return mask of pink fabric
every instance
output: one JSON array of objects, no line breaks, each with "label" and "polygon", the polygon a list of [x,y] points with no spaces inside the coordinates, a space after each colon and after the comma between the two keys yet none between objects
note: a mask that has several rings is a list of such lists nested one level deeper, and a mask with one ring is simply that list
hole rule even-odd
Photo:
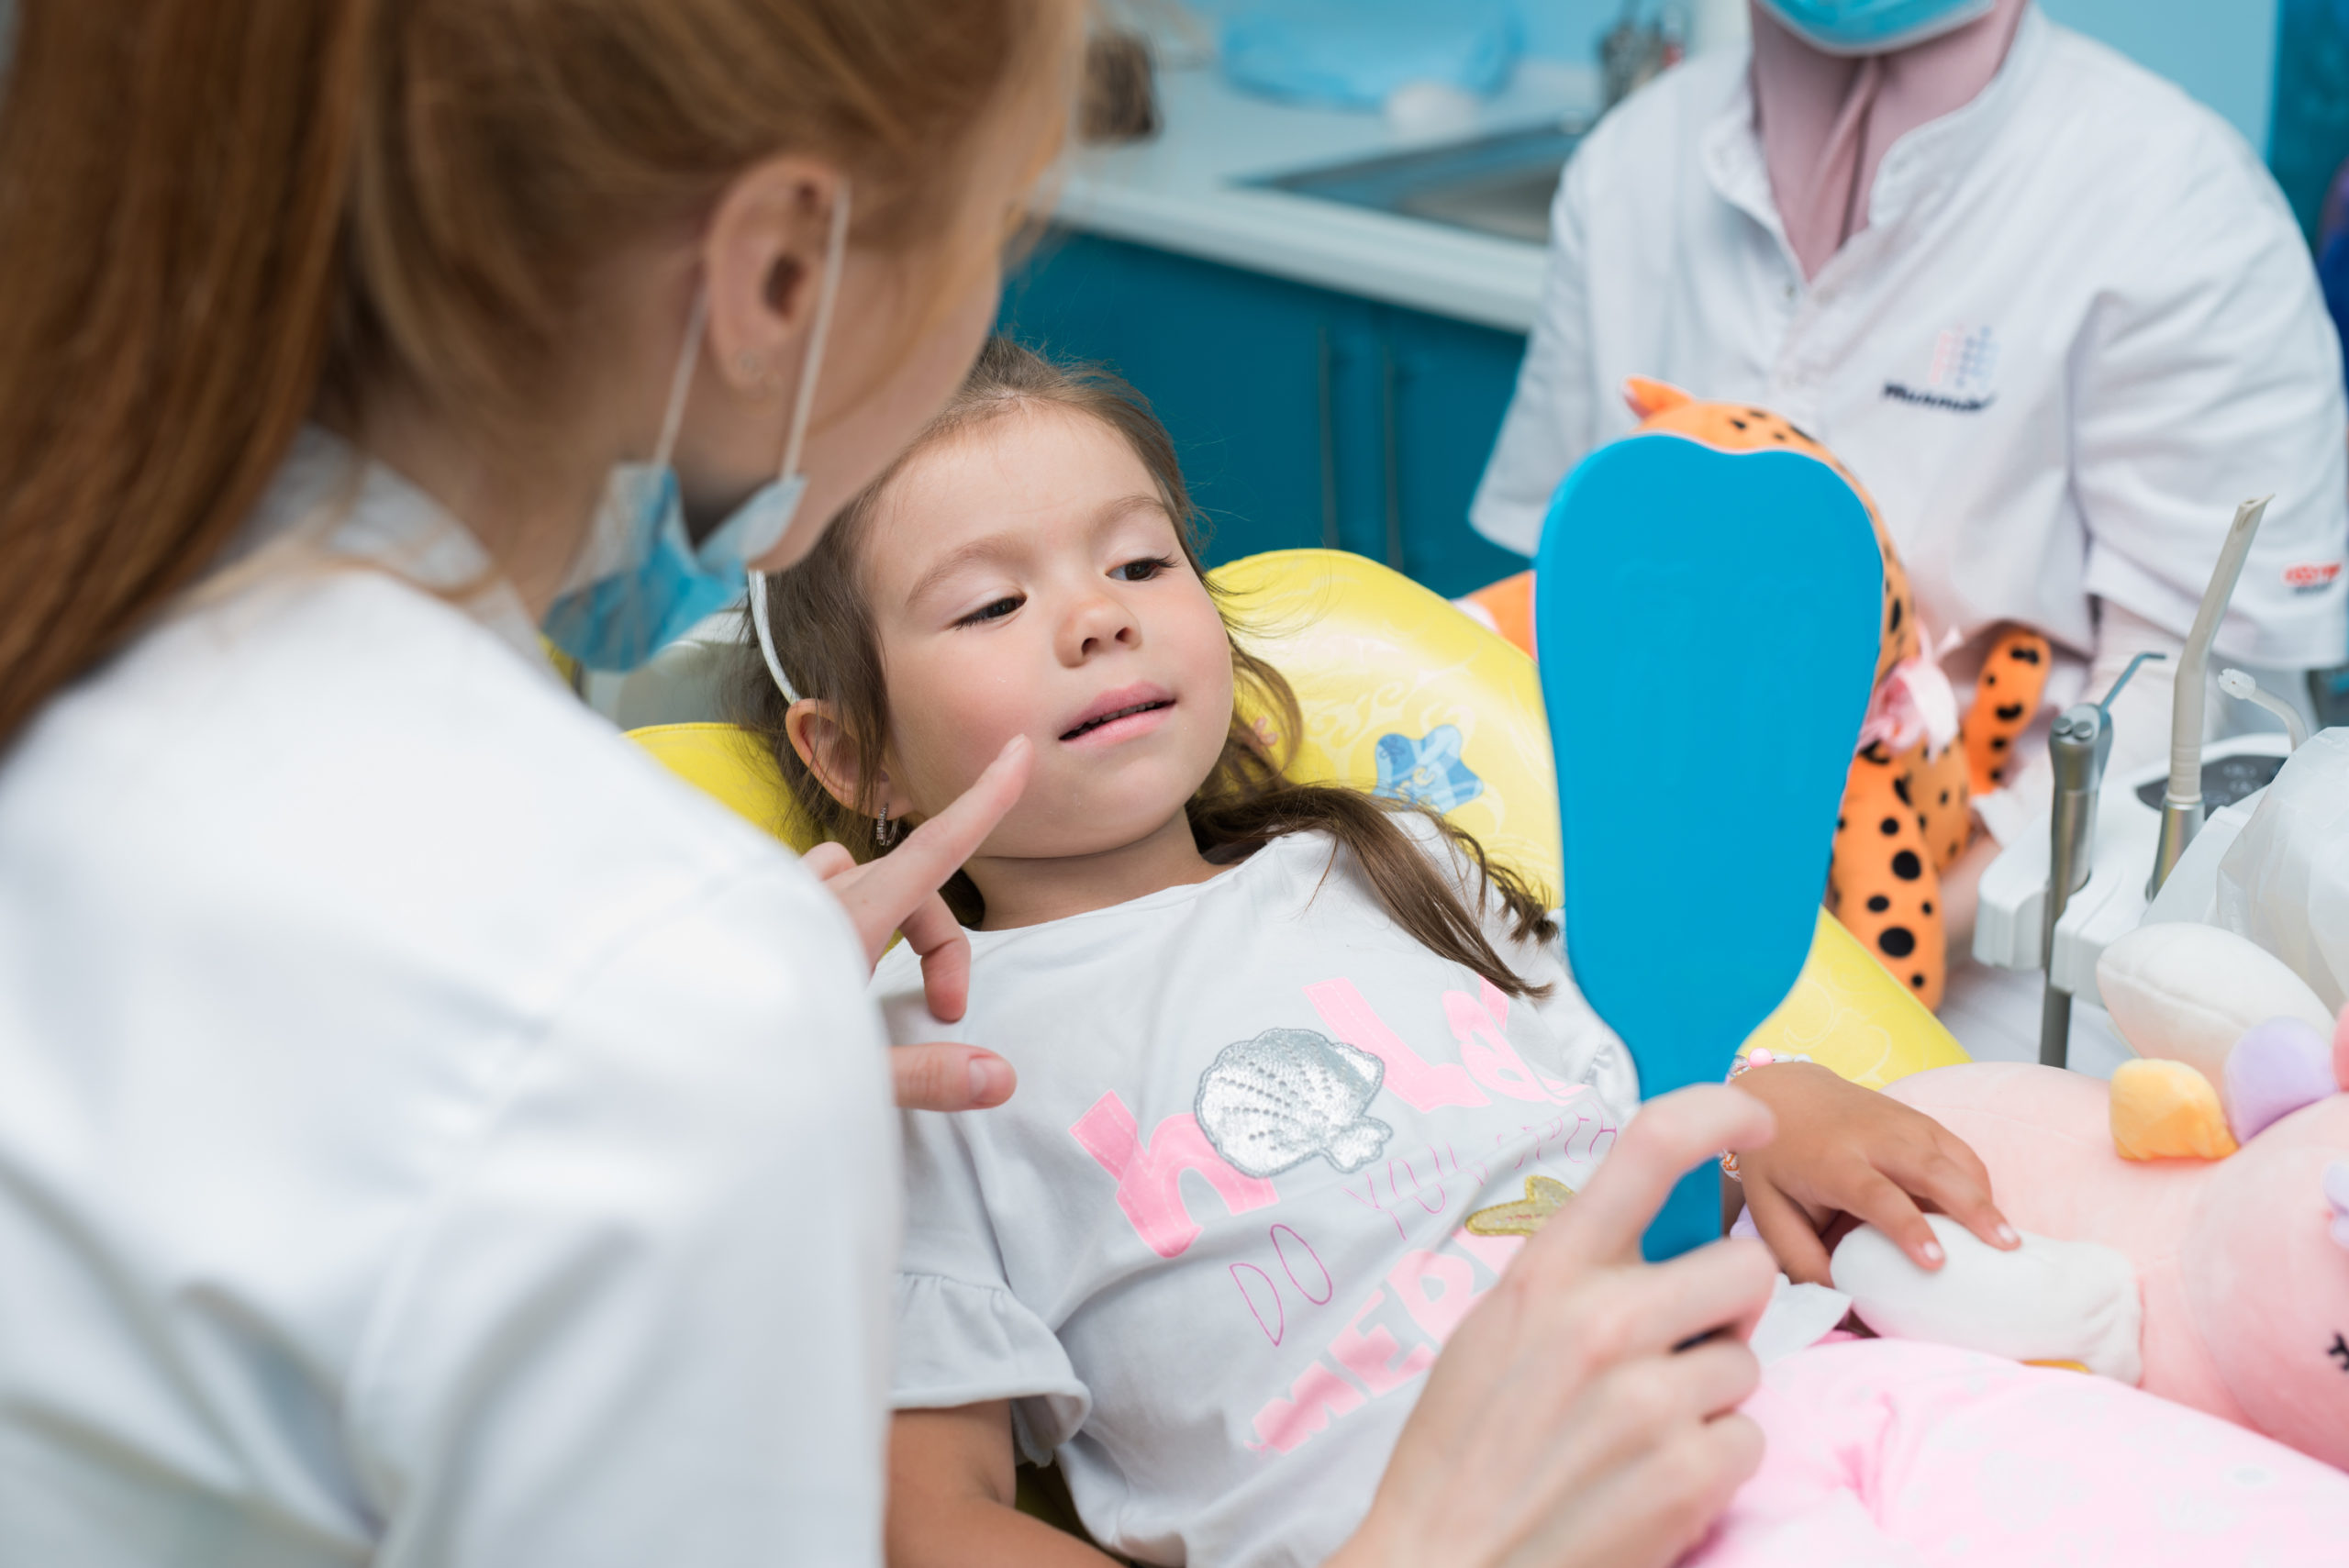
[{"label": "pink fabric", "polygon": [[1889,54],[1853,58],[1823,54],[1788,31],[1763,6],[1753,4],[1753,76],[1756,119],[1776,207],[1806,279],[1813,278],[1850,236],[1867,227],[1867,198],[1884,151],[1904,133],[1966,105],[1992,80],[2004,58],[2029,0],[1998,0],[1991,14],[1950,33]]},{"label": "pink fabric", "polygon": [[1744,1410],[1763,1427],[1768,1448],[1761,1469],[1683,1568],[1948,1568],[1994,1562],[2000,1568],[2065,1568],[2088,1563],[2141,1568],[2207,1568],[2220,1562],[2338,1568],[2349,1540],[2349,1476],[2251,1431],[2099,1376],[2025,1366],[1983,1354],[1908,1341],[1854,1340],[1822,1343],[1775,1363]]}]

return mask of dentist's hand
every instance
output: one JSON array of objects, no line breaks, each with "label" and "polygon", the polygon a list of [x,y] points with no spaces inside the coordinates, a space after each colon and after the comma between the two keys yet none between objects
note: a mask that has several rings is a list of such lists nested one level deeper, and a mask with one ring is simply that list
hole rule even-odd
[{"label": "dentist's hand", "polygon": [[1723,1240],[1653,1267],[1640,1261],[1640,1237],[1677,1176],[1724,1148],[1753,1149],[1771,1138],[1772,1114],[1753,1096],[1709,1084],[1663,1095],[1644,1107],[1585,1189],[1536,1234],[1449,1340],[1397,1443],[1362,1529],[1324,1568],[1373,1568],[1434,1563],[1520,1568],[1664,1568],[1698,1541],[1761,1460],[1761,1433],[1735,1407],[1756,1387],[1760,1367],[1743,1340],[1770,1298],[1776,1271],[1766,1249],[1753,1240]]},{"label": "dentist's hand", "polygon": [[[967,1004],[970,962],[968,939],[937,891],[970,857],[1019,797],[1027,781],[1032,752],[1026,737],[1015,737],[962,797],[915,829],[887,855],[860,866],[845,848],[830,842],[815,847],[803,860],[846,908],[865,947],[869,964],[876,962],[900,930],[921,959],[926,1001],[934,1016],[951,1022],[961,1018]],[[974,1046],[942,1042],[896,1047],[891,1055],[897,1104],[907,1108],[952,1111],[993,1106],[1008,1099],[1016,1084],[1013,1070],[1001,1057]]]}]

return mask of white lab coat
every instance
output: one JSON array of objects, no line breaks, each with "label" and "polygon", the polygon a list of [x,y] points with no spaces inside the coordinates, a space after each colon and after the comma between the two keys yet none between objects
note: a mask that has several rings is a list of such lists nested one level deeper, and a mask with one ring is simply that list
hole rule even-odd
[{"label": "white lab coat", "polygon": [[[896,1131],[860,950],[839,908],[789,855],[640,756],[553,681],[510,594],[432,592],[348,562],[271,566],[269,550],[48,706],[0,766],[0,1562],[43,1568],[228,1568],[873,1564],[879,1561],[888,1289],[898,1237]],[[428,584],[476,579],[480,551],[414,490],[378,468],[357,487],[348,449],[310,432],[262,512],[257,539],[357,495],[330,554],[388,557]]]},{"label": "white lab coat", "polygon": [[1728,51],[1674,71],[1601,120],[1566,171],[1553,206],[1551,267],[1516,395],[1473,509],[1474,525],[1497,542],[1530,553],[1558,480],[1591,449],[1633,428],[1618,389],[1629,374],[1664,378],[1704,398],[1755,402],[1778,410],[1835,451],[1870,489],[1903,556],[1931,635],[1973,637],[1999,620],[2029,623],[2081,657],[2099,646],[2091,600],[2110,600],[2177,637],[2186,633],[2236,502],[2273,491],[2272,506],[2217,643],[2222,655],[2260,667],[2321,668],[2349,659],[2349,488],[2340,353],[2302,241],[2274,183],[2233,130],[2170,85],[2031,9],[1996,79],[1970,104],[1901,138],[1882,158],[1864,228],[1807,285],[1779,222],[1756,132],[1745,52]]}]

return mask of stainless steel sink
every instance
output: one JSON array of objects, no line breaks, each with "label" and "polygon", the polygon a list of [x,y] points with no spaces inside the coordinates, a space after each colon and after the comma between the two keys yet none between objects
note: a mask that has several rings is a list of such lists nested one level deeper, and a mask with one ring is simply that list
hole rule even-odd
[{"label": "stainless steel sink", "polygon": [[1549,208],[1562,169],[1586,131],[1586,123],[1569,121],[1480,139],[1264,177],[1252,183],[1537,244],[1547,242]]}]

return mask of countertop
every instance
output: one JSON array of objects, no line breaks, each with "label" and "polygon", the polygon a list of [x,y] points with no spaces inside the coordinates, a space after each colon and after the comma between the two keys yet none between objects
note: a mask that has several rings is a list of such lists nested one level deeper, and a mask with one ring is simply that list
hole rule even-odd
[{"label": "countertop", "polygon": [[1072,228],[1512,331],[1528,331],[1535,317],[1546,252],[1538,245],[1245,183],[1253,179],[1527,128],[1596,107],[1590,72],[1531,61],[1505,91],[1479,106],[1475,125],[1439,137],[1403,135],[1378,114],[1297,106],[1239,92],[1211,64],[1162,68],[1158,80],[1163,130],[1148,142],[1076,150],[1062,177],[1052,216]]}]

